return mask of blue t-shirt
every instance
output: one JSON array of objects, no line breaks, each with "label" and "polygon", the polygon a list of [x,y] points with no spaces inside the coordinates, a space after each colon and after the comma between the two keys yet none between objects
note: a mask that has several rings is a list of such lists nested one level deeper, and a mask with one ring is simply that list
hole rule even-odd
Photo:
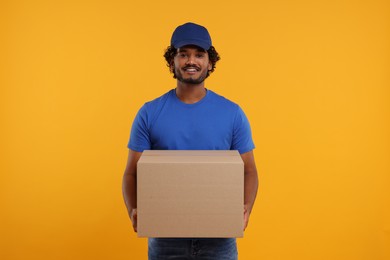
[{"label": "blue t-shirt", "polygon": [[250,125],[242,109],[236,104],[217,94],[212,91],[208,90],[205,97],[196,103],[192,104],[187,104],[181,101],[176,95],[175,89],[173,89],[162,96],[152,101],[145,103],[139,111],[132,126],[128,148],[140,152],[147,150],[238,150],[240,154],[250,151],[254,149],[254,144],[252,139]]}]

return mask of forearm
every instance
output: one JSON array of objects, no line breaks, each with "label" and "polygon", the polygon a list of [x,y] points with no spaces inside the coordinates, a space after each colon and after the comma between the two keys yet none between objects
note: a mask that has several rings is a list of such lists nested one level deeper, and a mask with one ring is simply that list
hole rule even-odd
[{"label": "forearm", "polygon": [[132,209],[133,210],[137,208],[137,199],[136,180],[136,175],[132,175],[128,174],[125,173],[123,177],[122,189],[123,193],[124,200],[130,217],[131,216]]},{"label": "forearm", "polygon": [[258,180],[257,171],[255,170],[249,170],[251,171],[246,171],[244,175],[244,205],[250,214],[251,212],[256,198],[258,187]]},{"label": "forearm", "polygon": [[240,155],[242,158],[244,162],[244,204],[245,210],[247,210],[249,214],[251,213],[256,197],[258,188],[258,178],[256,165],[255,163],[253,151],[251,151]]},{"label": "forearm", "polygon": [[137,232],[137,174],[137,163],[142,153],[134,151],[129,149],[128,159],[125,171],[123,176],[122,189],[124,200],[127,208],[128,214],[132,223],[134,231]]}]

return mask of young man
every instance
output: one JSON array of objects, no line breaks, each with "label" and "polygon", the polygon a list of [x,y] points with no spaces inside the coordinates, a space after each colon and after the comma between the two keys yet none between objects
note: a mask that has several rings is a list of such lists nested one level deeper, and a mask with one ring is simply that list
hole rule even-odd
[{"label": "young man", "polygon": [[[136,180],[136,164],[144,150],[238,150],[244,162],[244,207],[243,212],[244,230],[248,224],[249,218],[256,196],[258,185],[258,178],[253,153],[254,145],[252,139],[249,123],[244,113],[239,106],[223,97],[205,88],[205,79],[214,71],[216,62],[220,59],[218,54],[212,44],[211,37],[205,27],[192,23],[186,23],[176,28],[171,39],[171,44],[166,51],[164,56],[170,69],[177,81],[177,86],[162,96],[144,105],[139,111],[134,121],[128,146],[129,152],[127,164],[123,179],[123,192],[125,201],[135,233],[137,229]],[[149,238],[149,260],[174,259],[213,259],[224,260],[237,259],[237,250],[235,238],[192,239],[182,238],[175,239]]]}]

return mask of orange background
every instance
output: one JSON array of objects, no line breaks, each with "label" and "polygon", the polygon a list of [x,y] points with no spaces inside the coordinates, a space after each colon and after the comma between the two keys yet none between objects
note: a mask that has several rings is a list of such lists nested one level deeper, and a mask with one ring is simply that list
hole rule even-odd
[{"label": "orange background", "polygon": [[190,20],[207,26],[222,59],[206,84],[208,88],[240,104],[250,120],[256,145],[255,153],[261,182],[258,197],[245,238],[238,240],[241,259],[284,260],[330,259],[335,260],[390,260],[390,89],[390,5],[388,1],[371,0],[363,1],[263,1],[259,0],[175,2],[151,1],[42,1],[0,1],[0,140],[1,144],[0,171],[1,215],[0,260],[37,259],[119,259],[146,259],[146,239],[139,239],[132,231],[121,194],[121,181],[127,154],[126,146],[133,118],[141,105],[176,86],[165,64],[162,55],[176,26]]}]

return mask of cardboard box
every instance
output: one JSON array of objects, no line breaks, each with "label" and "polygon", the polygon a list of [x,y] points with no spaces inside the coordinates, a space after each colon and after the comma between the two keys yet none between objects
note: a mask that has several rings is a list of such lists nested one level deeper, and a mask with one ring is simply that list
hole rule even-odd
[{"label": "cardboard box", "polygon": [[154,151],[144,151],[137,165],[137,200],[138,222],[138,237],[243,237],[244,165],[238,151],[192,151],[176,150]]}]

